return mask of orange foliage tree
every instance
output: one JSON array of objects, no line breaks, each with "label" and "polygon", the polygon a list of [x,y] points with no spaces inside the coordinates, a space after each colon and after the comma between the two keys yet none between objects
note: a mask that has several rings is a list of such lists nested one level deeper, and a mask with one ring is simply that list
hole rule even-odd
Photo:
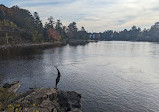
[{"label": "orange foliage tree", "polygon": [[48,31],[48,35],[49,39],[53,39],[57,41],[59,41],[61,38],[60,34],[54,29],[53,28],[49,28]]}]

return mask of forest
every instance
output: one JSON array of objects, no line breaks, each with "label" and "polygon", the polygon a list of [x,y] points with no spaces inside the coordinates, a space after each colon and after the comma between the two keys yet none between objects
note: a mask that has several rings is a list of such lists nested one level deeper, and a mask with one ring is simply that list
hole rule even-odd
[{"label": "forest", "polygon": [[36,11],[32,15],[28,10],[20,8],[21,7],[15,6],[9,8],[1,4],[0,7],[0,43],[2,44],[6,44],[6,34],[7,36],[7,41],[12,44],[21,43],[41,42],[60,41],[68,41],[71,39],[83,39],[85,40],[89,38],[88,33],[86,32],[84,27],[81,28],[81,30],[78,30],[76,22],[73,22],[68,25],[69,26],[64,26],[60,20],[56,20],[56,22],[52,16],[51,15],[48,19],[48,22],[47,22],[43,25],[39,15]]},{"label": "forest", "polygon": [[29,11],[25,9],[23,9],[17,6],[13,6],[10,8],[7,7],[2,4],[0,6],[0,44],[13,44],[30,43],[51,42],[59,41],[66,42],[70,40],[87,40],[91,39],[91,40],[112,41],[144,41],[155,42],[159,42],[159,22],[157,22],[148,29],[145,29],[141,30],[141,28],[134,25],[130,30],[125,29],[122,31],[118,31],[108,30],[99,33],[91,32],[86,31],[84,27],[81,27],[79,30],[77,27],[77,23],[75,22],[70,23],[68,26],[64,26],[60,20],[55,20],[52,15],[49,17],[47,23],[43,24],[40,18],[40,15],[36,12],[33,13],[33,14]]}]

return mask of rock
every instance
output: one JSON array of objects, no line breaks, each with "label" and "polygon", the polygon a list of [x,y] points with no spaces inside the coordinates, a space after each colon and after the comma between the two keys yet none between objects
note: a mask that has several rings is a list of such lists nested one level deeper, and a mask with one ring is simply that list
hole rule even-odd
[{"label": "rock", "polygon": [[58,98],[58,102],[60,105],[60,107],[67,111],[70,111],[71,110],[71,106],[70,106],[66,93],[63,91],[59,91],[58,89],[57,98]]},{"label": "rock", "polygon": [[57,94],[58,98],[58,101],[61,107],[63,108],[67,108],[68,112],[71,108],[71,107],[76,108],[81,108],[81,94],[80,94],[77,92],[73,91],[69,91],[65,92],[65,91],[58,90]]},{"label": "rock", "polygon": [[[7,102],[7,106],[8,104],[15,105],[19,105],[23,108],[23,112],[31,112],[35,111],[44,112],[69,112],[67,111],[74,112],[83,112],[74,108],[81,108],[81,94],[77,93],[79,92],[71,91],[64,91],[56,89],[50,88],[46,88],[32,89],[29,91],[25,93],[17,95],[16,92],[20,86],[20,85],[19,81],[16,81],[11,83],[7,83],[2,87],[4,88],[0,88],[0,111],[4,111],[4,107],[2,103]],[[72,110],[73,109],[75,110]]]},{"label": "rock", "polygon": [[19,81],[15,81],[11,83],[5,83],[3,87],[3,88],[7,89],[7,91],[12,93],[16,93],[16,92],[20,87],[20,82]]},{"label": "rock", "polygon": [[[24,108],[28,108],[30,109],[26,112],[32,112],[30,111],[36,110],[40,112],[61,112],[60,106],[58,102],[56,102],[57,97],[57,93],[55,89],[50,88],[46,88],[42,89],[43,88],[39,89],[34,89],[34,91],[30,92],[27,93],[31,93],[26,95],[27,96],[21,97],[18,101],[17,99],[16,103],[21,103]],[[32,105],[37,106],[39,107],[33,108],[32,109]]]},{"label": "rock", "polygon": [[0,111],[4,111],[5,110],[4,106],[0,101]]},{"label": "rock", "polygon": [[4,103],[4,106],[8,105],[6,104],[10,102],[8,101],[16,97],[16,94],[15,93],[11,93],[6,90],[8,89],[2,88],[0,86],[0,101],[3,105]]},{"label": "rock", "polygon": [[69,100],[74,101],[80,101],[81,97],[81,94],[77,92],[73,91],[67,91],[66,94],[67,92],[67,96]]},{"label": "rock", "polygon": [[82,112],[82,111],[78,109],[74,109],[74,110],[68,112]]},{"label": "rock", "polygon": [[55,89],[51,88],[43,88],[39,89],[35,89],[30,91],[30,92],[28,91],[26,95],[22,95],[20,98],[15,101],[16,102],[14,103],[21,104],[24,110],[26,110],[26,112],[31,112],[35,111],[36,112],[36,111],[43,112],[61,112],[60,109],[60,104],[59,106],[58,102],[56,102],[57,97],[57,93]]},{"label": "rock", "polygon": [[81,108],[81,94],[77,92],[73,91],[67,91],[69,92],[65,92],[67,93],[67,97],[71,105],[75,108]]},{"label": "rock", "polygon": [[56,110],[56,107],[53,102],[48,100],[44,100],[40,105],[40,107],[48,109],[50,112],[54,110],[55,108]]},{"label": "rock", "polygon": [[81,102],[76,101],[78,102],[72,104],[72,107],[77,108],[81,108]]},{"label": "rock", "polygon": [[42,89],[37,89],[33,90],[30,94],[26,94],[28,95],[22,97],[15,102],[20,103],[22,102],[25,106],[33,104],[37,105],[41,104],[44,100],[48,100],[47,99],[51,101],[56,100],[57,94],[55,89],[51,88],[40,88]]},{"label": "rock", "polygon": [[26,109],[25,110],[24,112],[50,112],[48,109],[44,108],[37,107],[34,107]]}]

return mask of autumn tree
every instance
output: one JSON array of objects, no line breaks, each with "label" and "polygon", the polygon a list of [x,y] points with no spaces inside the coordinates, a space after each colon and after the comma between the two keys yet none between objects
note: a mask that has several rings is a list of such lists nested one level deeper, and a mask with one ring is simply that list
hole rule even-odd
[{"label": "autumn tree", "polygon": [[49,28],[48,31],[48,35],[49,39],[53,39],[55,41],[60,41],[61,37],[59,33],[54,29],[53,28]]}]

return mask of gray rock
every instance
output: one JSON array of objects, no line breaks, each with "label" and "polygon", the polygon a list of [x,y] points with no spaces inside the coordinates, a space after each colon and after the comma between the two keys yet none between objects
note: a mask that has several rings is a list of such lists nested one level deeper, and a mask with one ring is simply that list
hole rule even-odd
[{"label": "gray rock", "polygon": [[36,89],[26,96],[24,96],[22,97],[15,102],[19,103],[23,102],[21,103],[26,106],[29,105],[33,104],[38,105],[42,103],[42,101],[46,100],[50,100],[51,101],[56,100],[57,94],[56,90],[52,88],[43,88],[39,89]]},{"label": "gray rock", "polygon": [[67,91],[69,92],[65,92],[67,93],[67,97],[72,107],[77,108],[81,108],[81,94],[77,92],[73,91]]},{"label": "gray rock", "polygon": [[51,112],[56,109],[57,110],[55,105],[52,101],[46,100],[44,100],[40,105],[40,107],[45,108],[49,110]]},{"label": "gray rock", "polygon": [[68,111],[72,108],[70,107],[77,108],[81,108],[81,94],[77,93],[79,92],[71,91],[64,92],[66,91],[64,91],[59,90],[57,91],[58,101],[61,107],[67,109]]},{"label": "gray rock", "polygon": [[[73,110],[71,109],[77,108],[81,108],[81,94],[77,93],[79,92],[71,91],[63,91],[51,88],[40,88],[38,89],[33,89],[23,94],[21,94],[14,98],[9,100],[8,103],[11,104],[20,104],[23,108],[23,112],[31,112],[35,111],[44,112],[69,112],[67,111],[74,112],[83,112],[77,109]],[[20,86],[20,85],[19,81],[16,81],[11,83],[7,83],[2,87],[6,89],[10,94],[10,92],[15,93],[18,89]],[[3,106],[0,102],[0,109],[4,111]]]},{"label": "gray rock", "polygon": [[66,92],[58,90],[57,94],[58,102],[60,105],[60,107],[67,111],[70,111],[71,110],[71,106],[70,105],[67,97]]},{"label": "gray rock", "polygon": [[67,92],[67,96],[70,101],[80,101],[81,97],[81,94],[77,92],[73,91],[67,91],[66,94]]},{"label": "gray rock", "polygon": [[72,107],[77,108],[81,108],[81,102],[78,101],[74,103],[73,102]]},{"label": "gray rock", "polygon": [[5,83],[3,87],[3,88],[7,89],[8,92],[16,93],[16,92],[20,87],[20,82],[19,81],[15,81],[11,83]]}]

